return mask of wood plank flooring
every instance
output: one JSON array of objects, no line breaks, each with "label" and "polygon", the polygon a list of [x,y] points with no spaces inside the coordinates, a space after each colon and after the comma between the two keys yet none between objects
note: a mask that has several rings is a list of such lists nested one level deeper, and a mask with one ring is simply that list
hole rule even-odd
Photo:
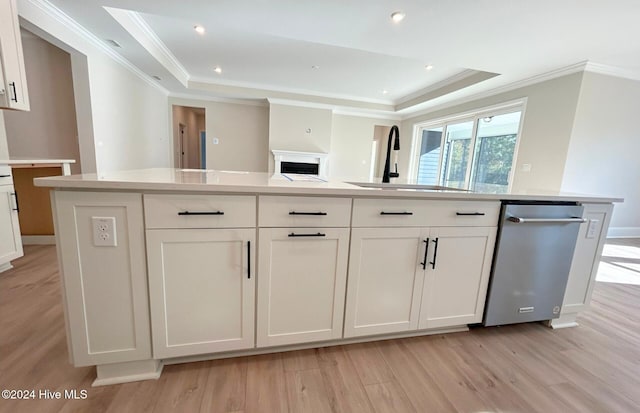
[{"label": "wood plank flooring", "polygon": [[[88,390],[87,400],[0,400],[0,412],[261,412],[390,412],[640,412],[640,286],[597,282],[591,308],[579,318],[580,327],[561,330],[551,330],[537,323],[495,328],[480,328],[467,332],[307,350],[276,354],[166,366],[160,380],[93,388],[94,368],[73,368],[68,361],[55,249],[50,246],[28,246],[24,257],[14,262],[16,268],[0,275],[0,389],[57,390]],[[640,247],[640,240],[627,240],[621,244]]]}]

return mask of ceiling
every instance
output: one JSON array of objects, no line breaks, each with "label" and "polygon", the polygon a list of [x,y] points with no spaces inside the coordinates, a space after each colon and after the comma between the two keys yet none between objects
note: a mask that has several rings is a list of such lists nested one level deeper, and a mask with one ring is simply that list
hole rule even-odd
[{"label": "ceiling", "polygon": [[[295,0],[199,0],[175,1],[162,0],[48,0],[102,40],[112,39],[121,45],[116,51],[149,76],[158,76],[160,84],[172,94],[249,99],[280,99],[384,113],[403,115],[467,98],[587,61],[640,80],[640,24],[640,3],[636,0],[540,0],[533,2],[506,0],[463,0],[451,1],[419,0],[327,0],[314,2]],[[407,16],[400,24],[392,22],[390,14],[400,9]],[[194,25],[202,25],[206,31],[202,36],[194,31]],[[214,71],[216,65],[222,69],[221,74]]]}]

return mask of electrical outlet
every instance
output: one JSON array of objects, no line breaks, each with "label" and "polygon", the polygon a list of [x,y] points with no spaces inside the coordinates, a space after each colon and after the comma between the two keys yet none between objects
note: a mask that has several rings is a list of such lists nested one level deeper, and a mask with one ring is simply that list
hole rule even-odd
[{"label": "electrical outlet", "polygon": [[116,225],[115,217],[92,217],[93,241],[94,246],[117,246]]},{"label": "electrical outlet", "polygon": [[598,227],[600,220],[596,219],[590,219],[588,223],[586,238],[595,238],[596,234],[596,231]]}]

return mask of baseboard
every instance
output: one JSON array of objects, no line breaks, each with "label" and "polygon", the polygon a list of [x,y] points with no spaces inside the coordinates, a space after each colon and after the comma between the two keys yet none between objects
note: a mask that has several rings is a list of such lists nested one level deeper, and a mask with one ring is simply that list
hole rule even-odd
[{"label": "baseboard", "polygon": [[607,238],[640,238],[640,227],[609,227],[607,234]]},{"label": "baseboard", "polygon": [[56,245],[55,235],[22,235],[22,245]]},{"label": "baseboard", "polygon": [[9,261],[8,263],[7,263],[0,265],[0,273],[1,273],[8,270],[12,269],[13,267]]}]

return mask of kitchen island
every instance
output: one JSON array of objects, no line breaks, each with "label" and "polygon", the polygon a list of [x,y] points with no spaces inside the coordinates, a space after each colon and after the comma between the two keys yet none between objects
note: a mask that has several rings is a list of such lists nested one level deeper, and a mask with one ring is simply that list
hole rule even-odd
[{"label": "kitchen island", "polygon": [[148,169],[100,175],[90,174],[35,179],[36,185],[55,188],[52,194],[70,360],[76,366],[97,365],[96,386],[159,377],[164,364],[465,330],[468,325],[482,323],[502,200],[575,202],[585,207],[559,318],[547,321],[551,327],[576,326],[576,315],[588,305],[613,207],[618,198],[542,192],[502,194],[482,194],[456,190],[374,185],[259,173],[202,170]]}]

